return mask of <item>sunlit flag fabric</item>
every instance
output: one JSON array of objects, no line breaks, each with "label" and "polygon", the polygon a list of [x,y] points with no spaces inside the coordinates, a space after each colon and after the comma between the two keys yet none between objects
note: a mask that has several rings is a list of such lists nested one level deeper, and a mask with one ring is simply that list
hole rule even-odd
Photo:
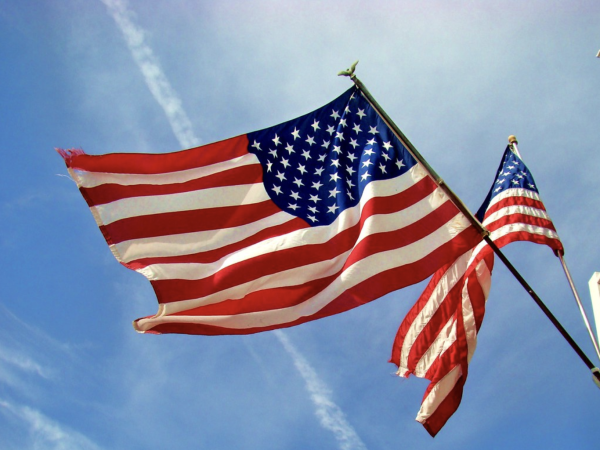
[{"label": "sunlit flag fabric", "polygon": [[[468,370],[468,366],[476,346],[477,333],[481,325],[490,288],[494,259],[492,250],[485,242],[481,243],[435,273],[420,297],[403,321],[398,331],[393,348],[391,361],[399,367],[398,376],[407,377],[411,374],[431,380],[425,394],[417,419],[434,437],[459,406]],[[563,252],[563,247],[541,200],[532,175],[519,157],[508,146],[505,152],[494,182],[487,197],[477,213],[477,217],[490,232],[490,237],[498,247],[517,241],[528,241],[547,245],[557,252]]]},{"label": "sunlit flag fabric", "polygon": [[482,240],[480,236],[396,137],[356,87],[352,88],[326,106],[289,122],[205,146],[168,154],[126,154],[88,155],[79,150],[59,150],[115,257],[124,265],[144,275],[151,282],[159,302],[158,314],[133,321],[138,332],[204,334],[246,334],[294,325],[341,312],[366,303],[392,291],[420,281]]}]

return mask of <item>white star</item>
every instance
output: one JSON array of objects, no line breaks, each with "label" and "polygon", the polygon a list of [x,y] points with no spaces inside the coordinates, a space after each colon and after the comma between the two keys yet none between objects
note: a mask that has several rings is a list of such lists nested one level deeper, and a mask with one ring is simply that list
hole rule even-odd
[{"label": "white star", "polygon": [[355,185],[352,181],[352,179],[351,178],[347,178],[346,181],[350,189],[351,188],[355,186]]},{"label": "white star", "polygon": [[277,151],[276,149],[272,149],[268,152],[275,158],[277,158]]},{"label": "white star", "polygon": [[301,180],[302,179],[295,178],[293,182],[295,184],[299,187],[303,186],[304,185]]},{"label": "white star", "polygon": [[320,162],[324,162],[325,159],[327,155],[325,154],[321,154],[323,155],[319,155],[318,160]]},{"label": "white star", "polygon": [[334,189],[329,191],[330,195],[329,197],[335,197],[341,192],[337,190],[337,186],[335,187],[334,188]]},{"label": "white star", "polygon": [[335,120],[340,117],[337,111],[333,110],[332,109],[332,114],[329,116],[331,117]]},{"label": "white star", "polygon": [[267,161],[267,172],[271,172],[273,163],[271,161]]},{"label": "white star", "polygon": [[330,181],[332,181],[337,182],[340,178],[337,172],[336,172],[332,174],[330,174]]},{"label": "white star", "polygon": [[519,181],[517,180],[512,180],[512,182],[514,185],[518,185],[519,183]]},{"label": "white star", "polygon": [[287,150],[289,155],[291,155],[291,153],[295,153],[295,150],[294,150],[292,145],[288,144],[287,145],[285,149],[286,150]]},{"label": "white star", "polygon": [[292,191],[290,195],[290,196],[296,200],[300,199],[300,197],[299,193]]},{"label": "white star", "polygon": [[351,146],[352,144],[353,148],[355,148],[359,145],[355,139],[351,139],[350,144]]},{"label": "white star", "polygon": [[528,185],[531,189],[535,189],[535,185],[529,183]]},{"label": "white star", "polygon": [[397,160],[395,163],[397,166],[399,170],[406,165],[403,162],[403,160]]},{"label": "white star", "polygon": [[385,158],[386,161],[388,161],[392,158],[386,153],[385,153],[380,154],[384,157],[382,158]]},{"label": "white star", "polygon": [[338,146],[334,145],[332,151],[338,153],[336,154],[340,154],[342,153],[341,148],[342,147]]},{"label": "white star", "polygon": [[367,140],[367,145],[374,145],[376,141],[375,138],[370,139],[368,142]]},{"label": "white star", "polygon": [[326,149],[329,147],[330,143],[330,141],[323,140],[323,144],[321,146]]},{"label": "white star", "polygon": [[286,179],[285,174],[278,171],[278,174],[275,176],[282,182],[283,180],[287,180]]},{"label": "white star", "polygon": [[278,186],[274,185],[272,189],[277,195],[281,194],[282,192],[281,188]]},{"label": "white star", "polygon": [[367,160],[363,162],[363,167],[369,168],[368,167],[373,164],[370,160]]},{"label": "white star", "polygon": [[373,149],[369,149],[365,150],[364,154],[369,156],[375,153]]},{"label": "white star", "polygon": [[363,173],[361,177],[361,181],[365,181],[367,178],[371,176],[371,174],[367,172],[366,172],[364,173]]},{"label": "white star", "polygon": [[357,113],[356,113],[360,118],[361,119],[365,116],[367,115],[365,114],[363,109],[358,109]]},{"label": "white star", "polygon": [[307,215],[307,218],[311,220],[313,223],[317,221],[317,218],[316,217],[311,215]]},{"label": "white star", "polygon": [[502,189],[503,188],[499,187],[495,189],[495,192],[498,192],[502,190]]},{"label": "white star", "polygon": [[348,153],[347,157],[352,161],[350,162],[354,162],[354,161],[357,157],[352,153]]},{"label": "white star", "polygon": [[311,194],[309,200],[310,201],[312,201],[316,203],[320,201],[320,199],[317,194]]},{"label": "white star", "polygon": [[359,125],[360,124],[355,124],[355,127],[354,125],[353,129],[357,134],[361,132],[362,131]]},{"label": "white star", "polygon": [[258,150],[261,150],[260,145],[260,143],[255,140],[253,144],[252,143],[252,147]]},{"label": "white star", "polygon": [[374,135],[375,134],[379,133],[379,131],[375,128],[377,127],[374,127],[370,126],[369,133]]},{"label": "white star", "polygon": [[301,173],[303,176],[307,171],[304,165],[300,164],[299,163],[298,169]]},{"label": "white star", "polygon": [[299,208],[299,206],[295,204],[291,204],[291,202],[288,206],[288,208],[294,210],[294,211]]},{"label": "white star", "polygon": [[340,207],[335,204],[329,207],[328,208],[328,213],[330,213],[335,214],[337,209]]},{"label": "white star", "polygon": [[347,126],[346,119],[341,119],[339,123],[342,127],[346,127]]},{"label": "white star", "polygon": [[274,143],[276,147],[278,145],[281,144],[280,140],[277,134],[275,134],[275,136],[272,140]]},{"label": "white star", "polygon": [[339,167],[339,160],[332,160],[331,163],[332,166]]},{"label": "white star", "polygon": [[317,210],[316,206],[309,206],[308,209],[309,210],[313,213],[316,214],[318,212],[318,208]]},{"label": "white star", "polygon": [[324,169],[325,168],[322,167],[315,169],[315,175],[320,176],[321,176],[322,173]]},{"label": "white star", "polygon": [[349,200],[354,200],[354,197],[352,195],[350,190],[347,190],[347,196],[351,199]]},{"label": "white star", "polygon": [[346,170],[351,177],[356,171],[353,168],[352,166],[346,166]]},{"label": "white star", "polygon": [[307,143],[311,146],[316,143],[313,137],[312,136],[308,136],[306,140]]},{"label": "white star", "polygon": [[322,185],[323,187],[323,184],[319,182],[321,181],[315,181],[317,182],[313,182],[311,187],[318,190]]},{"label": "white star", "polygon": [[301,156],[305,157],[306,161],[307,160],[311,158],[310,154],[308,150],[304,150]]},{"label": "white star", "polygon": [[319,129],[320,129],[319,124],[319,122],[315,119],[312,125],[311,124],[311,128],[312,126],[315,132]]},{"label": "white star", "polygon": [[342,132],[337,132],[336,135],[336,139],[340,139],[338,140],[342,141],[344,140],[344,136]]},{"label": "white star", "polygon": [[387,141],[383,143],[383,147],[387,150],[391,149],[392,147],[391,143],[388,141]]},{"label": "white star", "polygon": [[502,184],[505,180],[504,177],[503,179],[499,179],[495,182],[498,184]]},{"label": "white star", "polygon": [[291,133],[294,139],[295,140],[300,137],[299,130],[298,131],[296,127],[295,127],[293,132]]},{"label": "white star", "polygon": [[386,168],[384,164],[382,162],[379,166],[379,167],[382,172],[383,173],[387,173],[386,170]]},{"label": "white star", "polygon": [[287,167],[291,165],[290,164],[288,161],[288,159],[282,158],[281,162],[284,167],[287,168]]},{"label": "white star", "polygon": [[335,130],[333,126],[328,126],[328,127],[326,131],[331,135],[335,132]]},{"label": "white star", "polygon": [[347,105],[344,110],[346,113],[350,113],[351,111],[349,105]]}]

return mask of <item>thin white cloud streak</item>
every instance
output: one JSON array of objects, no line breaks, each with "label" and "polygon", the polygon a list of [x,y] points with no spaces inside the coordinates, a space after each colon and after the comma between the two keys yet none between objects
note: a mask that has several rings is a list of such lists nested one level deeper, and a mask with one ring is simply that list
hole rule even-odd
[{"label": "thin white cloud streak", "polygon": [[280,330],[275,330],[274,333],[286,351],[292,358],[295,366],[306,383],[306,387],[310,395],[316,409],[316,413],[321,425],[326,429],[332,431],[342,450],[362,449],[366,449],[366,447],[352,426],[348,423],[342,410],[335,404],[331,398],[331,393],[325,384],[318,376],[315,371],[305,358],[300,354],[290,341],[286,334]]},{"label": "thin white cloud streak", "polygon": [[[124,35],[133,57],[141,70],[151,91],[158,103],[162,106],[166,113],[176,137],[182,147],[192,147],[198,145],[198,141],[193,132],[191,124],[182,106],[177,94],[168,81],[151,49],[144,41],[144,30],[133,23],[134,14],[127,7],[125,2],[120,0],[100,0],[105,4]],[[347,421],[343,412],[330,398],[330,391],[319,378],[314,370],[306,360],[291,343],[285,334],[280,330],[276,330],[275,335],[292,358],[295,366],[306,383],[306,387],[316,408],[315,412],[322,427],[333,432],[342,450],[367,449],[354,429]]]},{"label": "thin white cloud streak", "polygon": [[67,428],[47,417],[39,411],[26,406],[16,405],[4,400],[0,399],[0,411],[6,414],[10,414],[26,424],[28,428],[31,441],[31,449],[70,450],[100,450],[100,447],[82,434]]},{"label": "thin white cloud streak", "polygon": [[105,5],[121,31],[132,55],[142,74],[152,94],[164,111],[174,134],[182,147],[189,148],[198,146],[200,142],[193,131],[191,122],[184,110],[181,100],[171,85],[163,71],[159,62],[151,48],[146,44],[144,30],[135,23],[135,15],[128,7],[127,3],[122,0],[101,0]]}]

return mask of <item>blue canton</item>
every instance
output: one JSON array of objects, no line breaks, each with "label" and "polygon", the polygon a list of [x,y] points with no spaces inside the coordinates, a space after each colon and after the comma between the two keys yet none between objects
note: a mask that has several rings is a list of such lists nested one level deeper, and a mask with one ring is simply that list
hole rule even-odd
[{"label": "blue canton", "polygon": [[505,152],[496,175],[495,181],[482,205],[476,215],[479,220],[482,221],[491,200],[497,195],[509,189],[518,188],[529,190],[538,193],[538,191],[531,173],[521,159],[511,150],[509,145]]},{"label": "blue canton", "polygon": [[248,151],[257,156],[263,168],[263,182],[270,197],[281,209],[304,220],[312,226],[329,225],[346,209],[357,205],[367,184],[373,181],[391,179],[408,171],[417,162],[362,95],[357,88],[352,88],[330,103],[315,111],[288,122],[248,134],[249,146]]}]

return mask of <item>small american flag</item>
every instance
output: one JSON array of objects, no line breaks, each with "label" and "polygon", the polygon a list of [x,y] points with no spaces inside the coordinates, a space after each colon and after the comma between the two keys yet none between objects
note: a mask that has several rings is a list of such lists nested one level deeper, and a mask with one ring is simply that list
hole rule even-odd
[{"label": "small american flag", "polygon": [[[434,437],[459,406],[468,370],[468,365],[475,350],[478,332],[484,316],[485,306],[489,293],[494,259],[492,250],[484,241],[436,272],[416,303],[402,322],[393,347],[391,361],[399,366],[398,375],[407,377],[411,374],[431,380],[425,394],[417,418]],[[477,213],[477,217],[490,232],[490,237],[499,248],[514,241],[528,241],[547,245],[557,252],[563,252],[563,247],[541,200],[532,175],[518,155],[508,146],[505,152],[493,184],[487,197]]]},{"label": "small american flag", "polygon": [[356,87],[351,89],[324,107],[296,119],[259,131],[176,153],[87,155],[80,151],[60,151],[116,259],[124,265],[144,275],[151,282],[159,302],[158,314],[134,321],[138,332],[204,334],[247,334],[299,324],[354,308],[392,291],[420,281],[482,240],[480,236],[383,121]]}]

